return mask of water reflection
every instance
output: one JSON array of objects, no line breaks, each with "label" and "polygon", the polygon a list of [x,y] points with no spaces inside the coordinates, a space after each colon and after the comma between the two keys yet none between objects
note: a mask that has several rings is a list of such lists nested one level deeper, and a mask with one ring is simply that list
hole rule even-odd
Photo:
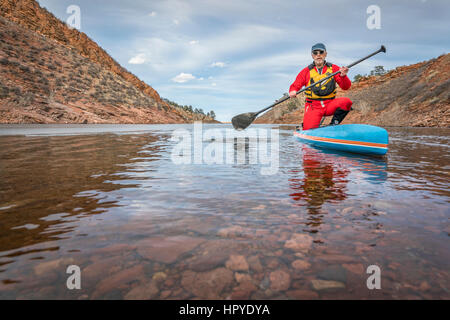
[{"label": "water reflection", "polygon": [[348,190],[347,185],[349,181],[349,176],[351,173],[359,175],[368,182],[375,184],[379,184],[385,182],[387,178],[387,167],[386,160],[382,158],[372,158],[356,155],[342,154],[325,150],[321,150],[310,147],[304,144],[302,147],[302,168],[291,170],[290,187],[293,191],[289,196],[298,203],[296,205],[301,207],[306,206],[309,216],[307,225],[312,229],[308,230],[313,233],[317,232],[317,228],[322,224],[322,218],[324,213],[321,209],[323,204],[327,202],[332,203],[336,203],[347,199],[348,195]]},{"label": "water reflection", "polygon": [[[142,162],[140,150],[145,146],[146,151],[152,154],[146,161],[156,161],[160,146],[152,144],[160,138],[149,134],[120,136],[109,134],[105,135],[38,137],[0,137],[0,203],[2,218],[0,226],[0,251],[7,252],[6,256],[11,257],[26,253],[13,250],[53,240],[63,239],[65,234],[75,229],[77,224],[69,223],[88,216],[100,214],[114,207],[120,206],[120,200],[114,197],[111,192],[119,189],[140,187],[136,180],[131,183],[127,182],[126,168],[137,162]],[[55,250],[50,244],[48,249],[41,250]],[[150,175],[140,179],[150,179]]]},{"label": "water reflection", "polygon": [[[86,135],[55,137],[0,137],[0,299],[185,299],[208,298],[222,299],[387,298],[448,298],[448,259],[443,259],[448,251],[448,171],[447,140],[430,149],[419,149],[412,154],[406,152],[412,143],[402,140],[402,132],[393,135],[393,142],[387,159],[377,159],[316,149],[294,141],[291,131],[280,132],[280,168],[276,175],[260,175],[261,164],[252,164],[249,155],[256,150],[250,143],[240,147],[233,141],[226,145],[226,152],[245,151],[245,160],[236,164],[173,164],[170,156],[174,145],[169,138],[173,128],[160,129],[151,132]],[[376,293],[367,291],[365,266],[378,263],[384,272],[383,289]],[[79,265],[83,275],[82,290],[66,290],[66,265]],[[327,285],[339,285],[336,291],[328,291]]]}]

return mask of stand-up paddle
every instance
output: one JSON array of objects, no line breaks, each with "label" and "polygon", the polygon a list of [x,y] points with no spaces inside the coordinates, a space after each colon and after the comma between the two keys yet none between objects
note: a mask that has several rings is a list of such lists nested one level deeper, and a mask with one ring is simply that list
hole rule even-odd
[{"label": "stand-up paddle", "polygon": [[[267,107],[257,112],[251,112],[240,114],[232,118],[232,122],[233,126],[236,130],[242,130],[248,127],[256,118],[260,114],[273,107],[290,98],[289,96],[286,96]],[[386,52],[386,48],[382,45],[380,49],[359,60],[348,65],[347,68],[350,68],[359,63],[381,52]],[[297,92],[298,94],[316,85],[319,85],[325,81],[341,72],[337,71],[322,79],[320,82],[311,84],[310,86],[305,87]]]}]

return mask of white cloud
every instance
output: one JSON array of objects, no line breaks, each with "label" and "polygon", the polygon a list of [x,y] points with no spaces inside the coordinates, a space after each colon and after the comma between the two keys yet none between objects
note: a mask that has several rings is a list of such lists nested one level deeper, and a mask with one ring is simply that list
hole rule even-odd
[{"label": "white cloud", "polygon": [[136,56],[131,58],[128,62],[130,64],[142,64],[146,62],[146,55],[143,53],[137,55]]},{"label": "white cloud", "polygon": [[211,65],[211,67],[218,67],[222,68],[225,67],[225,63],[223,62],[213,62]]},{"label": "white cloud", "polygon": [[251,73],[260,71],[269,72],[278,72],[286,70],[293,72],[299,72],[298,68],[302,69],[308,65],[312,59],[310,54],[308,51],[304,52],[295,49],[283,52],[278,52],[268,55],[251,57],[233,64],[230,69],[234,72],[238,72],[238,71]]},{"label": "white cloud", "polygon": [[172,77],[172,81],[179,83],[184,83],[188,81],[196,79],[196,77],[191,74],[184,73],[180,73],[180,74],[173,78]]},{"label": "white cloud", "polygon": [[239,24],[230,29],[228,29],[224,32],[218,33],[202,42],[205,48],[207,48],[213,57],[227,57],[231,55],[236,55],[240,53],[259,52],[256,50],[263,48],[279,41],[284,34],[283,30],[275,27],[252,24]]},{"label": "white cloud", "polygon": [[157,15],[158,14],[154,11],[153,11],[148,15],[152,17],[153,17]]},{"label": "white cloud", "polygon": [[201,77],[197,80],[201,80],[199,81],[205,80],[203,79],[205,78]]},{"label": "white cloud", "polygon": [[178,21],[180,20],[174,19],[173,18],[173,22],[175,25],[179,25],[180,22]]},{"label": "white cloud", "polygon": [[214,86],[218,85],[215,83],[210,84],[213,86]]},{"label": "white cloud", "polygon": [[155,74],[163,75],[169,73],[177,73],[184,69],[195,70],[202,68],[206,65],[212,67],[228,67],[228,64],[224,63],[222,59],[228,59],[233,60],[233,56],[242,55],[244,56],[250,53],[259,52],[258,50],[274,44],[279,41],[282,30],[275,28],[260,25],[248,24],[241,24],[230,29],[226,29],[212,35],[205,36],[199,39],[192,40],[191,36],[169,32],[163,37],[156,37],[135,39],[135,51],[147,52],[148,58],[151,62],[150,67]]}]

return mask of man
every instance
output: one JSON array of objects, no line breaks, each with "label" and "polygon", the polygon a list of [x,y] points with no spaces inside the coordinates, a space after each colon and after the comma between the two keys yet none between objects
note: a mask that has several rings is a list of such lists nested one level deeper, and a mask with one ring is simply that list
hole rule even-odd
[{"label": "man", "polygon": [[303,130],[318,128],[323,117],[333,115],[330,125],[336,125],[342,122],[342,121],[351,109],[352,101],[348,98],[335,98],[336,94],[336,83],[344,90],[348,90],[351,85],[351,81],[347,76],[348,68],[335,65],[325,61],[327,54],[325,45],[321,43],[316,43],[311,50],[314,62],[299,73],[294,82],[290,87],[289,94],[291,98],[296,97],[296,92],[304,86],[308,86],[314,83],[320,82],[320,80],[337,71],[341,72],[325,81],[325,83],[319,84],[305,91],[306,98],[304,119],[303,120]]}]

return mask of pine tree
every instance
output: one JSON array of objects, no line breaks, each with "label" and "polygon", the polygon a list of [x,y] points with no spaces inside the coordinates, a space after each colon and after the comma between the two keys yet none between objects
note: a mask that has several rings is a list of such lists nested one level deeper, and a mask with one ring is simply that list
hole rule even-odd
[{"label": "pine tree", "polygon": [[383,75],[387,72],[385,71],[383,66],[376,66],[373,68],[375,69],[370,72],[371,77],[373,75],[378,76]]}]

